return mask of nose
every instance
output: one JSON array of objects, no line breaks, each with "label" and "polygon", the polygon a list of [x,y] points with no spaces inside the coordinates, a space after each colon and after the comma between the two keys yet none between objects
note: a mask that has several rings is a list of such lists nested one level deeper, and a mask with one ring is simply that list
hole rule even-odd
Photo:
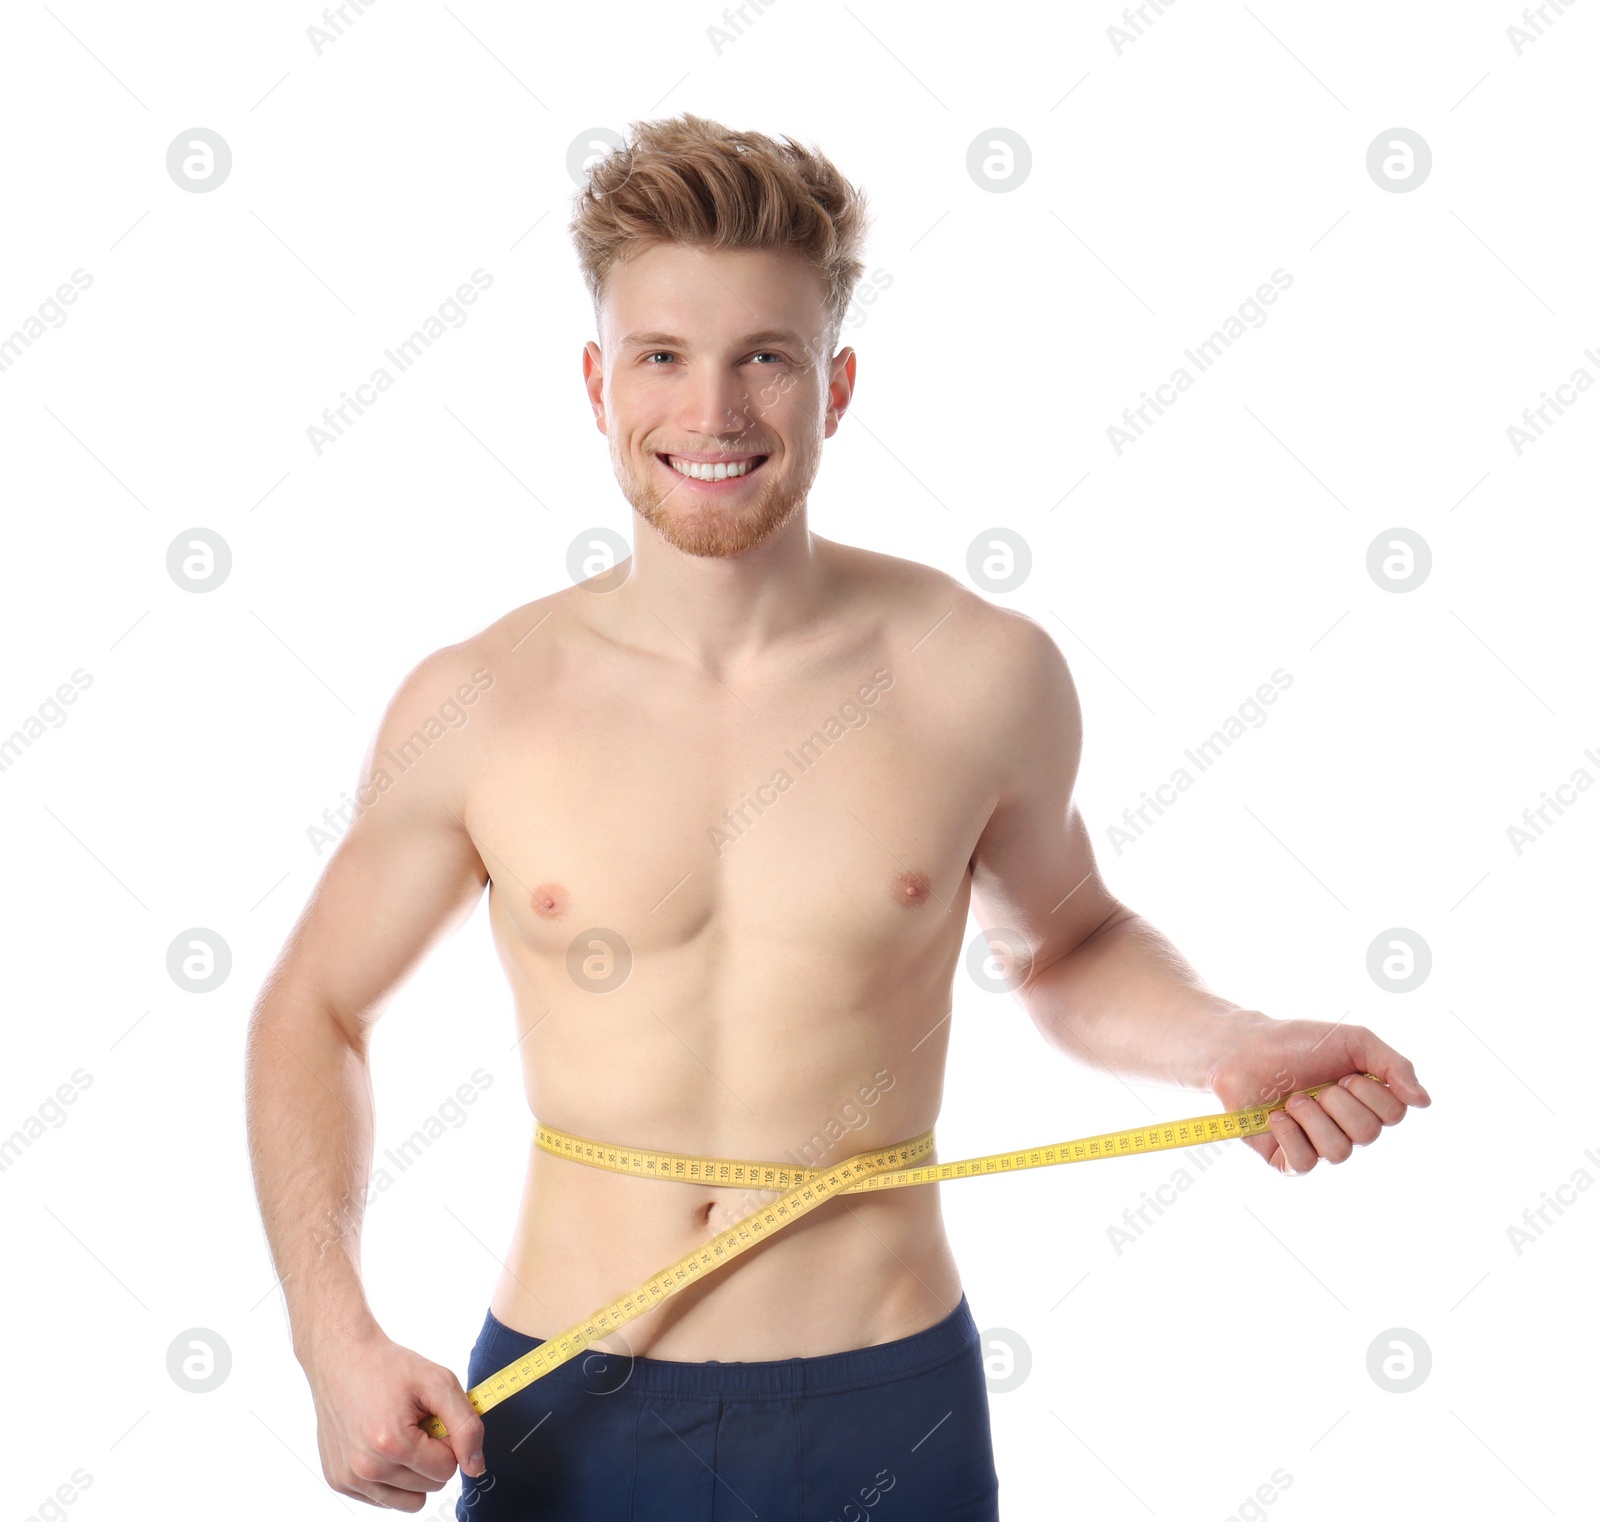
[{"label": "nose", "polygon": [[755,419],[755,409],[744,382],[736,371],[703,364],[697,374],[691,373],[681,424],[687,431],[709,438],[733,440],[749,432]]}]

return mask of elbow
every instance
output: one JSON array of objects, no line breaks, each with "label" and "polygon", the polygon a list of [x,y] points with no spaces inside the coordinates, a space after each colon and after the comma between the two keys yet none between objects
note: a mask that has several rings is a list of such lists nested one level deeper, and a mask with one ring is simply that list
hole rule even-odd
[{"label": "elbow", "polygon": [[1041,948],[1041,954],[1036,957],[1034,968],[1029,980],[1091,945],[1121,924],[1139,917],[1132,909],[1117,901],[1103,919],[1086,932],[1069,941],[1063,941]]}]

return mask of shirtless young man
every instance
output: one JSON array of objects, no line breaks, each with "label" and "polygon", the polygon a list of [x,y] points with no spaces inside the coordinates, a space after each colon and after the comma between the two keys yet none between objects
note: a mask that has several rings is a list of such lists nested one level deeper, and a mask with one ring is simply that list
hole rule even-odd
[{"label": "shirtless young man", "polygon": [[[660,1151],[827,1164],[919,1135],[939,1116],[954,980],[969,911],[1026,942],[1015,993],[1048,1044],[1117,1073],[1210,1091],[1230,1110],[1340,1079],[1245,1143],[1283,1172],[1341,1161],[1428,1098],[1408,1061],[1363,1027],[1267,1017],[1211,993],[1162,934],[1106,890],[1074,794],[1082,721],[1068,666],[1044,629],[924,565],[818,538],[807,529],[806,498],[855,386],[856,355],[834,346],[861,264],[863,201],[819,154],[693,117],[647,125],[593,171],[573,225],[599,323],[582,371],[621,488],[639,518],[631,566],[537,600],[423,660],[399,686],[361,771],[369,785],[386,754],[419,749],[441,704],[471,701],[470,720],[357,815],[259,997],[249,1040],[249,1127],[260,1203],[316,1409],[324,1475],[337,1493],[413,1513],[461,1467],[460,1519],[822,1519],[867,1496],[874,1522],[998,1517],[982,1355],[933,1186],[848,1195],[830,1201],[563,1365],[478,1417],[453,1372],[385,1338],[363,1296],[357,1243],[374,1140],[367,1050],[379,1012],[430,946],[469,917],[488,883],[491,928],[514,995],[527,1098],[538,1121],[589,1139]],[[518,1224],[468,1371],[468,1387],[576,1323],[775,1196],[607,1172],[531,1146]],[[705,484],[667,458],[746,462],[740,479]],[[843,1101],[862,1123],[827,1137]],[[450,1430],[443,1442],[419,1426],[431,1412]],[[995,1135],[996,1147],[1056,1138]]]}]

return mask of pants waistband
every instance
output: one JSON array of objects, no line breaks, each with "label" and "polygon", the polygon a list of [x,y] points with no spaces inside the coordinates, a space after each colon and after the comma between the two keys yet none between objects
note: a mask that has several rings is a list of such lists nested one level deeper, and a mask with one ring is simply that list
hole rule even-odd
[{"label": "pants waistband", "polygon": [[[839,1391],[915,1375],[962,1354],[976,1352],[980,1338],[964,1291],[954,1311],[934,1325],[905,1337],[856,1349],[818,1356],[756,1361],[681,1361],[618,1354],[592,1349],[567,1361],[542,1377],[607,1393],[626,1387],[654,1395],[690,1397],[759,1399]],[[485,1329],[493,1332],[491,1361],[497,1369],[527,1354],[545,1341],[506,1327],[489,1311]]]}]

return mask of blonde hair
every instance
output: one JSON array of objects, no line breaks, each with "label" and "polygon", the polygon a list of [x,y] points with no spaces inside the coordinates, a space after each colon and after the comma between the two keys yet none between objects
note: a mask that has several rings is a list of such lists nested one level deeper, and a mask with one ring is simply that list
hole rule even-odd
[{"label": "blonde hair", "polygon": [[652,246],[665,243],[729,249],[786,248],[800,254],[822,277],[829,316],[830,355],[864,265],[861,255],[870,216],[863,193],[847,181],[826,157],[786,136],[780,142],[760,133],[734,130],[686,112],[676,117],[630,124],[631,142],[597,161],[574,201],[575,214],[569,227],[597,319],[605,280],[617,264]]}]

